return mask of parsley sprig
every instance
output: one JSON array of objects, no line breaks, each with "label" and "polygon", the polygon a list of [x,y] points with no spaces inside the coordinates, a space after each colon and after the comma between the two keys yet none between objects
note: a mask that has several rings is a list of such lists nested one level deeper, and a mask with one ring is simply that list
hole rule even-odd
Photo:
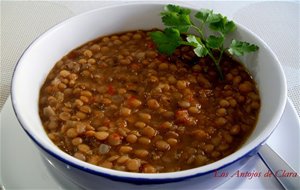
[{"label": "parsley sprig", "polygon": [[[211,10],[203,9],[197,12],[194,16],[197,24],[193,23],[190,16],[192,10],[175,5],[168,4],[170,5],[165,6],[165,10],[161,13],[162,21],[166,27],[163,31],[156,31],[151,33],[151,37],[155,44],[159,52],[170,55],[175,51],[178,46],[185,45],[192,46],[195,53],[198,57],[203,57],[208,55],[213,61],[221,79],[223,79],[223,74],[220,66],[220,62],[224,53],[227,52],[232,55],[241,56],[247,53],[256,51],[259,49],[256,45],[234,39],[232,41],[229,47],[224,47],[224,42],[228,34],[236,30],[236,26],[234,22],[226,18],[228,17],[215,13]],[[205,35],[205,28],[212,30],[212,34],[208,36]],[[199,35],[195,35],[188,33],[193,30]],[[184,40],[182,36],[187,36]]]}]

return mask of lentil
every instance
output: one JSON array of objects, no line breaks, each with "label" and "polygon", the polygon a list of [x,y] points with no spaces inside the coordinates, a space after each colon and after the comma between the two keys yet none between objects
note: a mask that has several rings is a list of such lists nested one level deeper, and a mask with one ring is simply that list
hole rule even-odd
[{"label": "lentil", "polygon": [[147,125],[143,122],[139,121],[135,123],[135,125],[137,128],[141,128],[140,129],[145,127]]},{"label": "lentil", "polygon": [[141,165],[140,160],[136,159],[131,159],[126,162],[126,166],[129,171],[133,171],[137,172],[139,169]]},{"label": "lentil", "polygon": [[149,126],[146,127],[142,129],[144,130],[141,131],[143,135],[144,135],[150,138],[155,136],[156,134],[156,130]]},{"label": "lentil", "polygon": [[131,109],[124,107],[122,109],[121,107],[120,114],[122,116],[129,116],[131,113]]},{"label": "lentil", "polygon": [[149,138],[145,137],[140,137],[138,140],[139,143],[143,145],[147,145],[151,143],[151,140]]},{"label": "lentil", "polygon": [[131,134],[126,137],[127,142],[131,143],[135,143],[137,140],[137,136],[133,134]]},{"label": "lentil", "polygon": [[95,134],[95,138],[99,140],[103,140],[108,139],[106,138],[110,135],[109,134],[108,132],[101,131],[103,132],[96,132]]},{"label": "lentil", "polygon": [[121,153],[128,153],[132,151],[134,149],[132,147],[128,146],[121,146],[119,150]]},{"label": "lentil", "polygon": [[162,140],[158,140],[160,141],[157,141],[155,145],[156,145],[156,147],[160,150],[168,150],[170,147],[170,145],[166,142]]},{"label": "lentil", "polygon": [[157,100],[153,99],[151,99],[147,101],[147,103],[148,107],[152,109],[156,109],[160,107],[160,106]]},{"label": "lentil", "polygon": [[72,138],[72,143],[75,147],[76,146],[82,143],[83,142],[82,138],[78,137],[77,137],[73,139]]},{"label": "lentil", "polygon": [[143,172],[146,173],[155,173],[156,171],[156,170],[153,166],[149,164],[145,164],[143,168]]},{"label": "lentil", "polygon": [[138,149],[134,151],[134,154],[138,157],[142,157],[140,158],[148,156],[149,152],[147,150],[143,149]]}]

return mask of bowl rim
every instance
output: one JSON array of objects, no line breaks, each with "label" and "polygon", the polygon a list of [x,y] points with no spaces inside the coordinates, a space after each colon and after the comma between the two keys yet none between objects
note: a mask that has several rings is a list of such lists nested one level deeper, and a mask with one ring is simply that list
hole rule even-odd
[{"label": "bowl rim", "polygon": [[[257,35],[239,23],[235,22],[237,29],[253,37],[261,43],[269,52],[273,58],[274,58],[282,79],[280,82],[283,88],[283,92],[280,97],[278,108],[264,130],[252,141],[245,147],[241,147],[235,152],[228,156],[210,164],[195,168],[176,172],[150,174],[142,173],[136,173],[113,170],[93,165],[83,161],[79,160],[57,148],[54,144],[52,145],[42,142],[35,136],[33,131],[28,128],[28,124],[24,119],[21,109],[18,105],[16,100],[18,95],[14,94],[16,86],[16,76],[20,71],[19,66],[24,60],[26,55],[30,54],[30,50],[40,41],[42,41],[50,32],[50,34],[61,27],[63,27],[66,23],[74,21],[79,17],[85,16],[99,11],[121,7],[134,6],[144,6],[148,5],[161,6],[168,4],[163,2],[133,2],[124,4],[106,6],[78,14],[60,22],[44,32],[31,42],[21,55],[14,69],[11,84],[11,99],[14,112],[20,124],[29,137],[44,151],[52,156],[68,165],[69,165],[92,174],[112,178],[138,181],[149,180],[153,180],[158,182],[163,181],[177,181],[192,177],[204,175],[223,168],[237,161],[254,152],[265,142],[275,129],[280,120],[284,110],[287,99],[287,90],[286,79],[281,65],[277,57],[270,47]],[[193,10],[196,10],[189,6],[184,6],[176,2],[176,4]]]}]

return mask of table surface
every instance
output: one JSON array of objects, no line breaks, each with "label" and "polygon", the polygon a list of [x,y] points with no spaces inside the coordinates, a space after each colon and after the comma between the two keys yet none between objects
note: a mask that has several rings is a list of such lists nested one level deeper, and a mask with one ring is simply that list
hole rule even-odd
[{"label": "table surface", "polygon": [[[164,1],[162,2],[191,6],[197,8],[209,8],[221,13],[238,23],[243,25],[251,30],[264,40],[271,48],[277,56],[282,65],[286,76],[288,89],[288,96],[292,103],[299,117],[300,115],[300,18],[300,2],[267,2],[249,1],[223,2],[189,1],[185,1]],[[14,67],[22,53],[31,42],[46,30],[68,18],[89,10],[105,6],[120,4],[132,3],[135,1],[90,1],[86,2],[74,1],[45,1],[41,2],[33,1],[23,1],[15,2],[1,1],[1,48],[0,55],[1,59],[0,72],[1,70],[0,111],[9,95],[12,72]],[[2,121],[0,116],[0,130]]]}]

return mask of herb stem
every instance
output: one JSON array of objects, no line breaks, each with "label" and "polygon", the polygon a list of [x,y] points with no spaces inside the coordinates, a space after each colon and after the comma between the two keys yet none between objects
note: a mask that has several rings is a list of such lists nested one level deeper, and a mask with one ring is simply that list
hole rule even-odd
[{"label": "herb stem", "polygon": [[218,59],[216,63],[215,61],[215,64],[220,75],[221,80],[225,80],[224,79],[223,73],[220,66],[220,62],[222,58],[224,51],[224,49],[223,46],[220,52],[219,58]]},{"label": "herb stem", "polygon": [[191,43],[190,43],[186,41],[180,41],[180,44],[183,45],[191,46]]},{"label": "herb stem", "polygon": [[208,50],[208,54],[211,59],[212,59],[215,64],[217,71],[221,80],[224,80],[224,78],[222,70],[219,63],[220,63],[224,50],[222,49],[219,56],[218,61],[210,50],[209,52]]},{"label": "herb stem", "polygon": [[204,38],[204,36],[202,30],[193,24],[190,26],[195,29],[200,35],[200,39],[203,40]]}]

